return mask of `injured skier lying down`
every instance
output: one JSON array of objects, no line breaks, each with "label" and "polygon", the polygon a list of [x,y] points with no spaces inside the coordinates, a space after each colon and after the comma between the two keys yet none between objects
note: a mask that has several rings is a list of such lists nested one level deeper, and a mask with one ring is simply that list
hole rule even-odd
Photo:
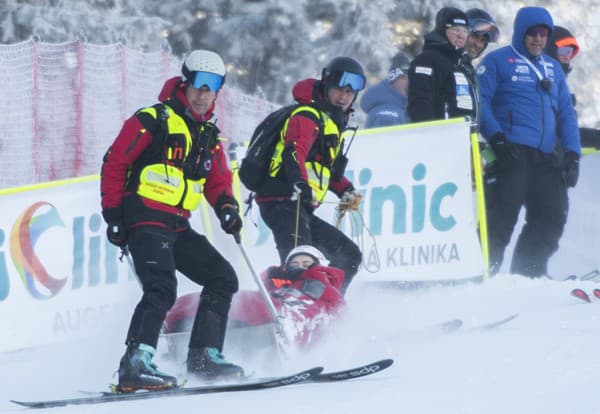
[{"label": "injured skier lying down", "polygon": [[[329,323],[337,318],[345,304],[340,289],[344,281],[344,271],[338,268],[327,266],[328,262],[322,253],[313,246],[302,245],[295,248],[289,253],[283,266],[271,266],[261,274],[261,278],[277,312],[282,319],[286,335],[299,349],[315,342]],[[274,323],[266,301],[259,291],[242,290],[234,295],[229,315],[229,329],[244,328],[256,328]],[[191,331],[194,317],[201,298],[201,293],[192,293],[180,296],[168,313],[162,330],[166,334],[182,333]]]}]

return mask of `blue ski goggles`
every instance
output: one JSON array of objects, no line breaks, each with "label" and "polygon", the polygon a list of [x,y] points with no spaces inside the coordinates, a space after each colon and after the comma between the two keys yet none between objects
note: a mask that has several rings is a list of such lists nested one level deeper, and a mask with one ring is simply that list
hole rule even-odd
[{"label": "blue ski goggles", "polygon": [[191,79],[190,77],[189,82],[194,88],[199,89],[204,86],[209,87],[210,91],[215,92],[219,90],[222,86],[224,82],[224,77],[214,73],[200,71],[192,72]]},{"label": "blue ski goggles", "polygon": [[354,91],[360,91],[365,88],[366,80],[364,76],[359,74],[345,71],[337,74],[334,74],[331,78],[331,83],[338,87],[343,88],[348,86]]}]

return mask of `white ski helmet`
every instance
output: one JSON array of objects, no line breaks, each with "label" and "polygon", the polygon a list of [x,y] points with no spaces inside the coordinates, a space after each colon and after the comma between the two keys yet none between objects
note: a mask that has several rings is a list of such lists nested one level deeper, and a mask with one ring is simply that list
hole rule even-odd
[{"label": "white ski helmet", "polygon": [[[208,50],[194,50],[185,58],[182,68],[182,79],[197,88],[207,85],[213,91],[218,90],[225,81],[226,69],[223,59],[216,53]],[[203,75],[202,79],[197,75]],[[199,83],[203,81],[206,83]]]},{"label": "white ski helmet", "polygon": [[286,258],[285,262],[287,263],[296,256],[302,254],[307,255],[313,258],[316,262],[318,264],[326,266],[330,263],[325,257],[321,251],[314,247],[309,245],[300,245],[290,251]]}]

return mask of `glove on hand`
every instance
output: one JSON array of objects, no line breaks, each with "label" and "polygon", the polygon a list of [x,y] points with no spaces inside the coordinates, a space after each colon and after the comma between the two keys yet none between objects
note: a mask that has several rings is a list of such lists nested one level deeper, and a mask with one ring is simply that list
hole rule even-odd
[{"label": "glove on hand", "polygon": [[491,137],[490,142],[496,158],[496,161],[503,163],[509,162],[512,159],[519,159],[519,154],[518,147],[513,143],[507,140],[506,136],[502,132],[498,132]]},{"label": "glove on hand", "polygon": [[238,210],[238,206],[234,204],[230,203],[225,203],[221,205],[219,210],[218,217],[220,221],[221,227],[227,234],[235,235],[239,233],[242,227],[242,220]]},{"label": "glove on hand", "polygon": [[566,151],[564,158],[564,167],[563,176],[566,187],[574,187],[577,183],[579,174],[579,170],[580,156],[576,153],[572,151]]},{"label": "glove on hand", "polygon": [[293,184],[293,193],[291,197],[291,201],[296,201],[298,196],[302,202],[305,203],[312,204],[313,198],[312,190],[310,186],[307,182],[303,181],[298,181]]},{"label": "glove on hand", "polygon": [[122,248],[126,246],[128,233],[122,218],[122,212],[120,207],[116,207],[112,208],[107,208],[102,211],[102,215],[107,225],[106,235],[110,243],[118,247]]},{"label": "glove on hand", "polygon": [[123,248],[127,245],[127,230],[125,226],[121,220],[116,221],[111,221],[107,223],[107,230],[106,232],[109,242],[118,247]]},{"label": "glove on hand", "polygon": [[363,197],[361,193],[355,190],[347,190],[341,198],[340,208],[351,211],[358,211],[360,204],[362,201]]}]

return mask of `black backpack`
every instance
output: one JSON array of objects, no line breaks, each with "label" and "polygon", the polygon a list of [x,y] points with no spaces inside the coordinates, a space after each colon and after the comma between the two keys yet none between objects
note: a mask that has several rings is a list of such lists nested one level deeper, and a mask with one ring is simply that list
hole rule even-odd
[{"label": "black backpack", "polygon": [[294,110],[301,106],[310,106],[305,104],[292,104],[281,108],[269,114],[255,129],[252,136],[244,158],[242,159],[239,171],[239,177],[244,186],[250,190],[255,192],[259,190],[267,177],[269,168],[276,144],[280,138],[280,133],[286,121]]}]

